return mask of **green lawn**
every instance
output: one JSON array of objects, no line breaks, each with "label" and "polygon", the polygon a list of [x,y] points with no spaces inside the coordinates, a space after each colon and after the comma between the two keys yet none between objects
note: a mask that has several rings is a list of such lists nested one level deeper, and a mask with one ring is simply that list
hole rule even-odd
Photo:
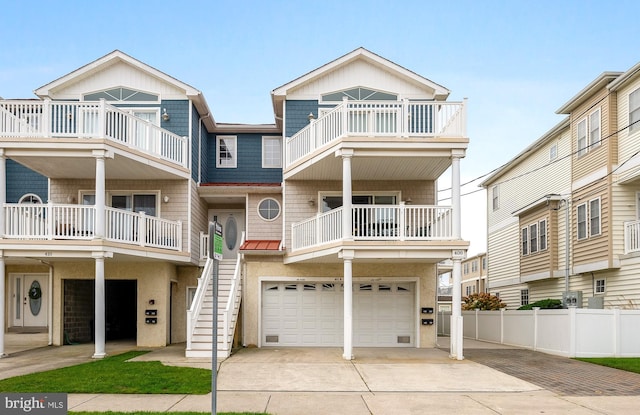
[{"label": "green lawn", "polygon": [[55,393],[94,393],[117,394],[208,394],[211,390],[211,370],[183,367],[164,366],[159,362],[125,362],[147,352],[139,351],[132,351],[126,353],[91,362],[59,369],[0,380],[0,392],[38,392],[45,391]]},{"label": "green lawn", "polygon": [[577,360],[623,370],[638,373],[640,374],[640,358],[575,358]]}]

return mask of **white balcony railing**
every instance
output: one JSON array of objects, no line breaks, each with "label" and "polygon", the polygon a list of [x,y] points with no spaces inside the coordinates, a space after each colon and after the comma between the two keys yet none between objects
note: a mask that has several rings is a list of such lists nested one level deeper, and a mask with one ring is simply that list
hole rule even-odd
[{"label": "white balcony railing", "polygon": [[110,140],[186,168],[188,163],[187,139],[172,133],[116,107],[106,104],[104,100],[97,102],[66,102],[46,100],[42,101],[0,101],[0,137],[8,137],[20,139],[39,138],[93,138]]},{"label": "white balcony railing", "polygon": [[[448,240],[453,239],[452,226],[451,207],[439,206],[409,206],[404,205],[361,205],[353,206],[351,210],[351,221],[353,228],[350,235],[355,240],[395,240],[399,241],[418,240]],[[337,208],[292,225],[292,251],[338,241],[343,239],[342,222],[343,208]]]},{"label": "white balcony railing", "polygon": [[326,144],[345,136],[408,137],[466,137],[466,102],[405,101],[346,101],[337,106],[289,138],[286,143],[286,162],[288,166]]},{"label": "white balcony railing", "polygon": [[625,254],[640,252],[640,220],[636,220],[634,221],[628,221],[624,223],[624,244]]},{"label": "white balcony railing", "polygon": [[[11,239],[31,239],[50,240],[54,239],[69,240],[89,240],[95,238],[96,220],[96,208],[92,205],[17,204],[4,204],[5,230],[4,238]],[[145,247],[153,247],[176,250],[182,250],[182,223],[178,221],[173,221],[118,209],[106,207],[106,234],[105,239],[116,242],[137,245]]]}]

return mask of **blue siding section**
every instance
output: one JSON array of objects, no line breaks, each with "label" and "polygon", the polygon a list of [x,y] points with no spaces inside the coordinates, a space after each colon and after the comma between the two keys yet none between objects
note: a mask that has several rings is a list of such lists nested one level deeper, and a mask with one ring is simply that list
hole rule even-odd
[{"label": "blue siding section", "polygon": [[290,137],[303,128],[309,125],[309,113],[313,113],[315,118],[318,118],[318,100],[306,100],[294,101],[288,100],[286,103],[286,113],[285,117],[286,121],[286,127],[285,136]]},{"label": "blue siding section", "polygon": [[213,183],[282,183],[282,168],[262,168],[262,139],[263,135],[273,135],[273,133],[264,133],[240,134],[226,133],[223,135],[233,135],[237,137],[237,155],[238,159],[236,168],[216,168],[216,134],[210,135],[208,145],[208,176],[206,182]]},{"label": "blue siding section", "polygon": [[181,136],[189,136],[189,100],[163,100],[161,104],[161,114],[165,108],[170,117],[169,121],[164,121],[161,116],[160,123],[161,128],[163,128]]},{"label": "blue siding section", "polygon": [[32,193],[38,195],[41,199],[43,203],[47,203],[48,199],[48,178],[35,172],[10,159],[6,159],[6,195],[8,203],[17,203],[21,197],[28,193]]}]

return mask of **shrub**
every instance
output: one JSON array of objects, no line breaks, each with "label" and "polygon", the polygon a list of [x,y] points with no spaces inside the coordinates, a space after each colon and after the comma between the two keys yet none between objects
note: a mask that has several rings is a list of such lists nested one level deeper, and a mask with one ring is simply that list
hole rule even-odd
[{"label": "shrub", "polygon": [[488,293],[475,293],[468,296],[462,298],[463,302],[462,307],[463,310],[473,310],[477,309],[484,310],[498,310],[506,307],[506,304],[504,303],[497,297]]},{"label": "shrub", "polygon": [[548,298],[546,299],[540,300],[530,304],[524,305],[518,308],[518,310],[530,310],[534,307],[539,307],[542,309],[557,309],[562,308],[562,300]]}]

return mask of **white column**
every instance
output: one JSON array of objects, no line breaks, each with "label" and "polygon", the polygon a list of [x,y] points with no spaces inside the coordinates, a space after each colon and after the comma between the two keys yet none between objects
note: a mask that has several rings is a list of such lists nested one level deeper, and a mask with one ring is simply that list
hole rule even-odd
[{"label": "white column", "polygon": [[93,358],[102,358],[106,356],[105,347],[106,328],[105,305],[105,285],[104,262],[104,256],[100,252],[95,258],[95,305],[94,328],[95,350]]},{"label": "white column", "polygon": [[6,158],[4,154],[4,150],[0,148],[0,238],[4,238],[5,230],[5,212],[4,205],[6,202]]},{"label": "white column", "polygon": [[452,194],[452,233],[454,239],[461,239],[461,201],[460,178],[460,157],[455,155],[452,158],[452,172],[451,176],[452,184],[451,182]]},{"label": "white column", "polygon": [[353,287],[352,276],[352,271],[353,251],[343,252],[343,258],[344,276],[343,280],[344,290],[344,345],[343,359],[347,360],[353,360],[353,312],[352,301],[353,295],[352,291]]},{"label": "white column", "polygon": [[452,284],[452,312],[450,325],[451,329],[450,338],[450,357],[459,360],[463,360],[463,331],[461,309],[461,259],[457,258],[453,258],[453,262],[452,275],[453,279]]},{"label": "white column", "polygon": [[105,238],[105,195],[106,191],[105,178],[105,159],[104,154],[96,155],[96,168],[95,191],[95,210],[96,208],[95,217],[95,238]]},{"label": "white column", "polygon": [[351,165],[351,159],[353,155],[353,150],[344,150],[340,153],[343,163],[343,190],[342,194],[343,210],[342,222],[343,232],[343,239],[348,240],[353,240],[352,207],[352,188]]},{"label": "white column", "polygon": [[[5,283],[5,264],[3,255],[1,250],[0,253],[0,358],[8,356],[5,353],[5,341],[4,337],[5,329],[5,302],[6,296],[5,292],[6,288]],[[2,175],[4,178],[4,170]],[[17,301],[21,301],[18,298]]]}]

